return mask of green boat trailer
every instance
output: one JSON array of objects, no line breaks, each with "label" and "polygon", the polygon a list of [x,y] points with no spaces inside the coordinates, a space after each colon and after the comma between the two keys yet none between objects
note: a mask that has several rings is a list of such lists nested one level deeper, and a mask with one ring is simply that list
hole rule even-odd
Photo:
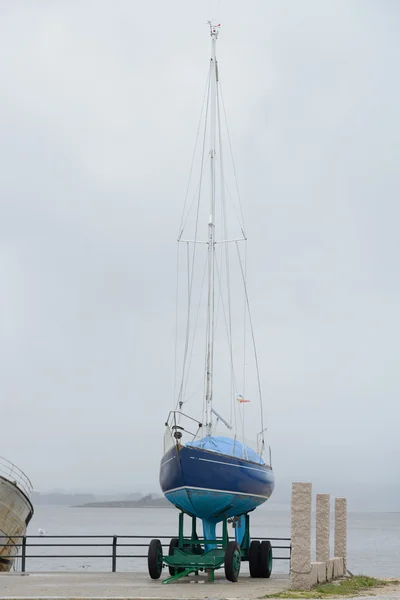
[{"label": "green boat trailer", "polygon": [[[148,551],[148,569],[151,579],[159,579],[164,566],[168,567],[170,576],[162,581],[164,585],[178,580],[191,574],[198,575],[200,571],[207,573],[209,582],[214,582],[215,570],[220,569],[224,566],[226,579],[233,582],[237,581],[239,577],[241,562],[248,561],[251,577],[261,577],[270,578],[273,558],[271,545],[269,541],[250,541],[250,519],[249,514],[229,519],[224,517],[222,521],[222,537],[211,540],[200,539],[197,533],[197,522],[196,517],[192,516],[192,529],[190,538],[184,536],[184,514],[182,511],[179,515],[179,532],[177,538],[171,538],[168,555],[164,557],[161,541],[157,539],[151,540]],[[228,523],[233,523],[234,528],[239,518],[245,518],[245,532],[240,546],[235,540],[229,540],[228,529]]]}]

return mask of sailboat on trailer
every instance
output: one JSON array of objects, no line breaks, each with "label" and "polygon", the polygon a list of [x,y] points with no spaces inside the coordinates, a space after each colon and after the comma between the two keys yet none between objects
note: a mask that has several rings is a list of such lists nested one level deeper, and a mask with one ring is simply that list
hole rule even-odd
[{"label": "sailboat on trailer", "polygon": [[[223,101],[216,52],[219,25],[210,24],[211,56],[203,108],[204,120],[203,144],[200,159],[200,179],[193,196],[194,230],[193,239],[187,241],[185,226],[189,218],[184,217],[178,240],[180,246],[184,247],[187,266],[187,309],[183,342],[182,375],[176,399],[176,407],[168,415],[164,440],[164,452],[160,467],[160,484],[165,497],[180,510],[202,520],[205,540],[215,540],[217,523],[228,517],[236,518],[248,513],[264,503],[272,494],[274,487],[274,476],[271,464],[271,454],[265,443],[261,393],[257,355],[254,348],[256,390],[260,393],[260,425],[256,427],[253,416],[251,423],[258,434],[254,447],[246,441],[244,421],[249,422],[246,412],[248,404],[245,394],[246,377],[244,373],[240,387],[233,339],[240,310],[235,310],[231,305],[238,295],[232,287],[232,254],[236,257],[238,278],[242,286],[245,330],[250,328],[250,339],[254,344],[254,338],[246,282],[246,268],[244,256],[239,246],[246,243],[244,224],[239,225],[239,237],[229,239],[229,220],[227,216],[227,186],[222,152],[223,124],[221,105]],[[201,393],[202,397],[196,408],[202,415],[197,417],[183,412],[183,404],[194,402],[187,391],[191,375],[190,371],[196,359],[195,338],[201,328],[203,306],[204,308],[205,358],[197,361],[197,367],[202,370],[204,386]],[[200,299],[197,310],[194,303],[195,279],[195,267],[201,263],[201,249],[205,249],[203,275],[198,286]],[[226,356],[219,380],[217,363],[223,361],[223,347],[217,338],[218,318],[223,322]],[[202,201],[206,187],[209,191],[206,213],[208,218],[204,225],[205,240],[199,239],[201,229]],[[240,545],[244,530],[238,518],[235,537]],[[223,418],[220,407],[228,399],[230,415]],[[244,366],[249,361],[242,348],[247,344],[244,336],[238,345],[242,351]],[[210,184],[203,185],[207,174]],[[201,281],[206,282],[204,294]],[[224,432],[217,431],[222,424]]]}]

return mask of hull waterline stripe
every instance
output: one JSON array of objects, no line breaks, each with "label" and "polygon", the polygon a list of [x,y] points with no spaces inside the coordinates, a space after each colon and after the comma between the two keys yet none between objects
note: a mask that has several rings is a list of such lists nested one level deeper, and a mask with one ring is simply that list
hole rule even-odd
[{"label": "hull waterline stripe", "polygon": [[170,458],[162,463],[161,462],[161,466],[163,466],[169,462],[175,459],[176,457],[174,456]]},{"label": "hull waterline stripe", "polygon": [[216,489],[206,488],[191,486],[183,486],[175,488],[163,492],[165,495],[174,492],[184,490],[186,491],[191,490],[197,490],[201,491],[228,494],[229,494],[254,497],[268,499],[270,496],[240,492],[238,492],[227,490],[222,490]]},{"label": "hull waterline stripe", "polygon": [[222,461],[212,460],[211,459],[199,458],[191,456],[190,459],[208,462],[220,464],[227,466],[235,467],[244,469],[257,471],[260,472],[265,473],[266,471],[267,470],[253,467],[248,467],[243,465],[239,465]]}]

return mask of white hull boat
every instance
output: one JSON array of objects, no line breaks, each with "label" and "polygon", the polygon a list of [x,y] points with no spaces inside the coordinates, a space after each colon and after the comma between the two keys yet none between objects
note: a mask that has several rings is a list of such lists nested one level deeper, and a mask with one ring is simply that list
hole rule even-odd
[{"label": "white hull boat", "polygon": [[30,498],[32,490],[32,485],[28,477],[15,465],[4,458],[0,457],[0,572],[5,571],[10,571],[12,567],[14,559],[17,554],[28,525],[33,515],[34,510]]}]

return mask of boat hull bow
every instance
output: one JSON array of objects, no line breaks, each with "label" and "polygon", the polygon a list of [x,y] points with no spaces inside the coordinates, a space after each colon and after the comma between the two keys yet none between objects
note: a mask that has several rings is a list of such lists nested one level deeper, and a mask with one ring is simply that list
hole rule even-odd
[{"label": "boat hull bow", "polygon": [[22,538],[26,533],[27,526],[33,514],[33,507],[28,497],[18,485],[4,477],[0,475],[0,572],[11,570],[14,558],[17,554],[22,541]]}]

